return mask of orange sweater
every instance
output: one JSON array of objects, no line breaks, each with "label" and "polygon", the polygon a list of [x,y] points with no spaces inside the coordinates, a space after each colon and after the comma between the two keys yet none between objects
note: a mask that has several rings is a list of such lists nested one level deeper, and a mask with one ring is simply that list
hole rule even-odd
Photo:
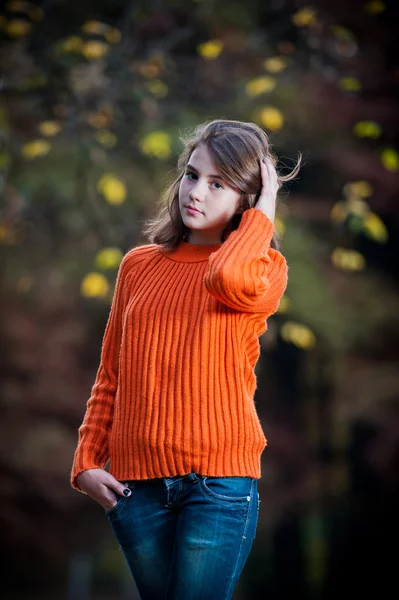
[{"label": "orange sweater", "polygon": [[126,253],[120,265],[112,304],[104,334],[100,363],[78,436],[71,474],[71,487],[81,491],[75,479],[77,473],[92,468],[104,468],[109,458],[109,471],[117,480],[146,479],[195,472],[211,476],[249,476],[260,479],[260,457],[267,444],[255,406],[254,395],[257,385],[254,369],[260,354],[259,336],[267,330],[266,319],[276,311],[287,284],[288,266],[282,254],[269,246],[275,226],[261,210],[252,208],[244,212],[239,227],[222,243],[205,245],[183,242],[172,252],[156,244],[137,246]]}]

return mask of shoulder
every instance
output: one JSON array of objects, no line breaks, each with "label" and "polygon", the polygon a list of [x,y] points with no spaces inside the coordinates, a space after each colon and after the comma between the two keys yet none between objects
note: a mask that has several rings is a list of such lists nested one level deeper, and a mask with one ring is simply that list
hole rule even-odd
[{"label": "shoulder", "polygon": [[137,246],[131,249],[125,253],[120,264],[120,270],[123,274],[127,275],[130,271],[134,270],[137,265],[142,262],[154,256],[158,251],[159,246],[156,244],[147,244],[145,245]]}]

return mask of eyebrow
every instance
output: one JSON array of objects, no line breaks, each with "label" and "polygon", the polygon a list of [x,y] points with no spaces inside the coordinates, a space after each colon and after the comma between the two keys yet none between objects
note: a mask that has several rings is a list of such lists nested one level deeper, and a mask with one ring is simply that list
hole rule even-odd
[{"label": "eyebrow", "polygon": [[[223,181],[223,178],[221,176],[217,175],[209,175],[208,178],[219,179]],[[189,164],[187,164],[186,167],[186,169],[190,169],[198,173],[198,170],[193,166]]]}]

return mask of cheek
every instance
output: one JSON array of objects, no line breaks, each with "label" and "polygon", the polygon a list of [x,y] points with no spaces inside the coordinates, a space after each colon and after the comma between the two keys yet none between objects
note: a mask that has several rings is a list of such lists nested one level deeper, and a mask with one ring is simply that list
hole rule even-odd
[{"label": "cheek", "polygon": [[185,179],[181,180],[181,181],[179,189],[182,194],[182,192],[184,193],[188,188],[187,180]]}]

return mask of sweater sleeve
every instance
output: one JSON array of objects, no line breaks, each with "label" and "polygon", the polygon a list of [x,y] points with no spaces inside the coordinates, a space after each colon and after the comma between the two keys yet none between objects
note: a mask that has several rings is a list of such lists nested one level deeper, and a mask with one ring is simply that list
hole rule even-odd
[{"label": "sweater sleeve", "polygon": [[93,468],[104,468],[109,457],[108,436],[112,423],[115,397],[117,388],[119,364],[119,353],[122,335],[123,315],[128,298],[128,292],[129,266],[128,253],[123,258],[119,268],[111,307],[103,338],[100,362],[97,372],[96,378],[91,390],[91,394],[87,402],[85,415],[82,423],[78,431],[78,443],[75,451],[70,479],[71,486],[75,489],[84,493],[77,484],[76,477],[82,471]]},{"label": "sweater sleeve", "polygon": [[204,284],[209,293],[221,302],[236,310],[251,313],[262,313],[266,318],[277,311],[282,296],[285,291],[288,281],[288,268],[286,260],[280,252],[270,247],[274,231],[274,224],[260,209],[252,208],[245,211],[242,216],[238,228],[231,233],[221,247],[209,257],[207,270],[204,276]]}]

